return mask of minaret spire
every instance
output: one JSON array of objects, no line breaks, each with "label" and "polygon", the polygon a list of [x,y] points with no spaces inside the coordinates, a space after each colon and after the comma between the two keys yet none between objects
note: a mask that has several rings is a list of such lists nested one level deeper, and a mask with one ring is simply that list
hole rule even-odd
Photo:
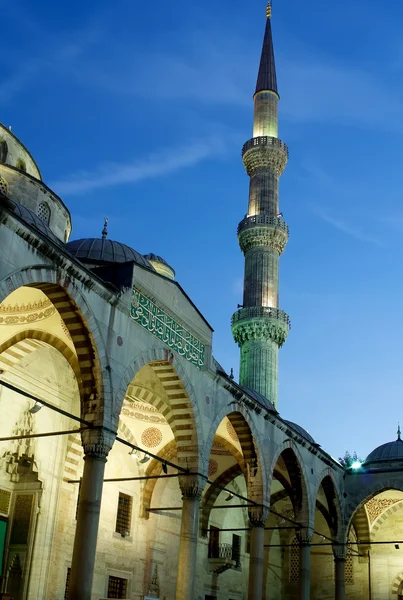
[{"label": "minaret spire", "polygon": [[279,258],[288,240],[288,227],[279,211],[278,193],[279,179],[285,168],[288,158],[287,144],[278,139],[278,95],[271,25],[271,3],[269,2],[266,15],[267,20],[254,100],[254,115],[253,138],[244,144],[242,154],[245,167],[250,179],[248,213],[238,226],[238,239],[245,261],[243,305],[232,317],[232,329],[234,337],[241,349],[240,384],[260,393],[277,406],[278,388],[278,350],[286,340],[290,325],[288,314],[278,308]]},{"label": "minaret spire", "polygon": [[271,2],[269,1],[266,11],[266,26],[260,62],[255,93],[256,94],[262,91],[272,91],[278,95],[276,71],[273,44],[271,22]]}]

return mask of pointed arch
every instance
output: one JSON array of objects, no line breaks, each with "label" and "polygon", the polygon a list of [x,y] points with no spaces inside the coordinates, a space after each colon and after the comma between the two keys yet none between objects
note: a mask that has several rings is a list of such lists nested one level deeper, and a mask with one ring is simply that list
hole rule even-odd
[{"label": "pointed arch", "polygon": [[234,428],[238,438],[242,451],[246,467],[246,480],[248,493],[248,497],[261,504],[267,504],[269,499],[269,492],[265,459],[262,449],[264,442],[260,443],[260,435],[255,425],[251,415],[244,405],[237,401],[234,401],[225,407],[216,415],[215,419],[210,428],[208,437],[205,445],[206,451],[204,455],[203,471],[207,472],[209,459],[213,442],[218,428],[223,419],[227,417]]},{"label": "pointed arch", "polygon": [[12,292],[24,286],[39,289],[48,297],[58,311],[69,333],[75,348],[78,360],[82,385],[81,407],[82,415],[89,420],[102,424],[107,420],[109,427],[112,423],[113,410],[112,403],[112,391],[109,366],[104,342],[94,315],[82,293],[76,285],[63,270],[44,265],[35,265],[13,272],[0,281],[0,302],[4,301]]},{"label": "pointed arch", "polygon": [[[344,541],[344,533],[342,530],[343,522],[342,524],[341,505],[340,498],[338,493],[333,474],[330,468],[321,473],[319,484],[316,491],[316,506],[322,513],[328,525],[330,531],[334,536],[342,538],[340,541]],[[317,499],[317,498],[321,486],[323,489],[327,503],[328,509],[326,510]]]},{"label": "pointed arch", "polygon": [[[378,494],[389,489],[395,489],[403,492],[403,477],[388,477],[386,474],[378,476],[369,486],[362,485],[357,487],[355,495],[352,495],[345,508],[344,521],[345,531],[349,531],[351,525],[355,514],[365,503]],[[356,475],[351,477],[357,477]]]},{"label": "pointed arch", "polygon": [[172,429],[176,441],[178,463],[194,472],[199,471],[199,456],[203,454],[204,449],[201,418],[195,392],[183,367],[180,358],[175,356],[172,352],[162,347],[148,350],[138,355],[127,369],[119,384],[116,396],[116,403],[120,410],[126,395],[135,394],[136,377],[144,366],[150,367],[163,387],[165,398],[151,392],[147,397],[141,397],[142,400],[153,404],[162,414]]},{"label": "pointed arch", "polygon": [[[150,514],[148,509],[151,507],[151,503],[154,490],[159,479],[148,479],[145,484],[143,490],[143,500],[141,504],[141,517],[148,519]],[[170,461],[177,455],[177,446],[175,440],[172,440],[159,451],[158,455],[163,459]],[[162,473],[162,469],[163,463],[156,459],[152,459],[146,471],[146,476],[160,476]]]}]

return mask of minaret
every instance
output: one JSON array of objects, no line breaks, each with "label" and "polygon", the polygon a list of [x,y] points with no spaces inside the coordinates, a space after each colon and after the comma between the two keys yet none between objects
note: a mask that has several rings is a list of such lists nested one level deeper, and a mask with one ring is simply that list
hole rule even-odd
[{"label": "minaret", "polygon": [[285,342],[290,326],[289,316],[278,307],[279,258],[288,242],[288,227],[279,211],[278,195],[279,179],[285,168],[288,157],[288,147],[278,137],[278,94],[271,26],[271,3],[269,2],[266,14],[266,27],[254,100],[254,115],[253,138],[244,144],[242,152],[243,162],[250,179],[248,213],[238,226],[238,240],[245,259],[243,306],[232,316],[232,329],[234,338],[241,350],[240,373],[240,384],[261,393],[277,407],[278,395],[278,350]]}]

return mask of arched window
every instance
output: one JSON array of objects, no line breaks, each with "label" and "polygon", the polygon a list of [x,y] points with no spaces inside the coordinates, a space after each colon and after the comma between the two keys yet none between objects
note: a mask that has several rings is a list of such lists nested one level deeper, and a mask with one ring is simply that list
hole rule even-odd
[{"label": "arched window", "polygon": [[8,152],[8,146],[6,140],[2,139],[0,139],[0,163],[6,163],[7,156]]},{"label": "arched window", "polygon": [[50,209],[47,203],[43,202],[41,202],[38,206],[37,213],[38,217],[47,224],[49,224],[50,218]]},{"label": "arched window", "polygon": [[20,170],[24,172],[26,172],[26,165],[25,161],[21,158],[18,158],[16,163],[16,167]]},{"label": "arched window", "polygon": [[299,545],[296,535],[291,541],[289,549],[290,552],[289,557],[289,579],[290,583],[298,583],[299,581],[300,554]]}]

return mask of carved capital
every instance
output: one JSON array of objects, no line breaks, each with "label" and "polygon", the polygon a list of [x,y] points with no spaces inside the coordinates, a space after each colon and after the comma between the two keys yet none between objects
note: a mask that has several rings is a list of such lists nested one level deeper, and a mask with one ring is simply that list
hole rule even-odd
[{"label": "carved capital", "polygon": [[296,535],[298,542],[300,546],[305,546],[310,545],[314,532],[312,527],[307,527],[296,530]]},{"label": "carved capital", "polygon": [[288,234],[283,228],[268,225],[266,226],[257,226],[244,229],[238,233],[238,238],[241,250],[244,254],[252,248],[259,247],[269,247],[276,251],[280,256],[283,252],[288,240]]},{"label": "carved capital", "polygon": [[[277,309],[272,309],[274,313],[252,318],[248,318],[245,314],[245,319],[235,319],[233,316],[232,329],[233,335],[235,342],[241,347],[247,341],[256,341],[271,340],[276,343],[281,348],[287,339],[289,328],[289,320],[278,318],[277,313],[282,313],[287,316],[284,312]],[[254,310],[252,309],[242,309],[245,310]]]},{"label": "carved capital", "polygon": [[200,500],[205,486],[205,479],[197,475],[191,475],[187,476],[183,476],[179,477],[179,483],[182,494],[182,499],[188,498],[192,498]]},{"label": "carved capital", "polygon": [[117,435],[101,427],[95,428],[86,430],[81,433],[83,447],[85,456],[92,456],[98,458],[102,458],[106,459]]},{"label": "carved capital", "polygon": [[268,508],[261,506],[254,507],[248,507],[248,513],[250,524],[252,528],[264,528],[268,517],[269,512]]},{"label": "carved capital", "polygon": [[346,561],[347,547],[345,544],[337,543],[333,545],[333,550],[335,561]]},{"label": "carved capital", "polygon": [[248,175],[252,175],[257,168],[270,168],[275,172],[277,176],[281,176],[284,170],[288,160],[288,149],[285,143],[278,139],[268,136],[261,136],[250,140],[243,146],[243,161]]}]

